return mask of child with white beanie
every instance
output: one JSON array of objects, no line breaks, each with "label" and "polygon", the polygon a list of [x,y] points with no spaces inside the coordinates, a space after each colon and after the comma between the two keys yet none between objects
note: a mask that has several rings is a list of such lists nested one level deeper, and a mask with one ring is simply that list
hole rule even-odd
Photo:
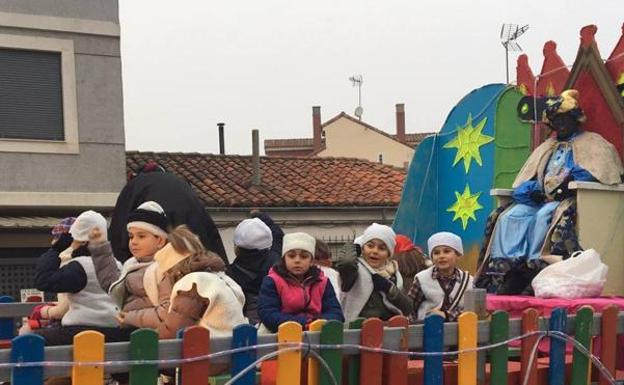
[{"label": "child with white beanie", "polygon": [[402,292],[403,280],[398,268],[397,262],[391,259],[395,246],[395,233],[389,226],[372,223],[360,237],[356,238],[356,242],[360,247],[361,255],[352,260],[339,261],[337,268],[340,274],[343,295],[342,302],[345,317],[348,322],[360,317],[368,318],[376,317],[386,321],[395,315],[403,315],[408,316],[412,311],[412,301]]},{"label": "child with white beanie", "polygon": [[[154,263],[154,255],[166,245],[169,223],[163,208],[156,201],[148,201],[141,204],[129,214],[126,228],[128,233],[129,242],[128,246],[133,256],[124,262],[122,269],[117,268],[117,262],[113,255],[111,243],[104,239],[100,239],[100,234],[92,233],[93,238],[89,246],[99,282],[102,288],[109,293],[121,311],[120,316],[124,322],[124,326],[141,326],[139,319],[142,312],[153,312],[154,303],[150,300],[144,281],[147,268]],[[151,296],[156,298],[157,294]]]},{"label": "child with white beanie", "polygon": [[281,322],[294,321],[305,327],[317,319],[345,321],[332,284],[320,269],[312,263],[315,252],[316,239],[307,233],[298,232],[284,235],[281,261],[273,267],[263,281],[258,299],[258,314],[263,325],[271,332],[276,332]]},{"label": "child with white beanie", "polygon": [[422,321],[429,314],[439,314],[447,321],[455,322],[463,310],[464,296],[465,291],[473,287],[473,279],[468,272],[460,270],[456,266],[463,253],[463,247],[461,238],[455,234],[448,232],[439,232],[432,235],[428,241],[428,248],[430,256],[435,264],[431,267],[422,271],[415,276],[414,281],[409,293],[410,298],[414,301],[415,316],[411,317],[413,321]]},{"label": "child with white beanie", "polygon": [[[53,244],[52,249],[56,253],[46,253],[38,259],[35,285],[39,290],[58,293],[67,293],[67,299],[69,303],[69,309],[63,316],[61,320],[61,326],[41,329],[34,331],[39,335],[43,336],[47,345],[62,345],[71,344],[75,335],[86,330],[95,330],[103,333],[107,342],[121,341],[128,338],[128,334],[118,328],[116,317],[118,309],[106,292],[102,290],[97,279],[94,265],[87,246],[89,241],[89,233],[94,230],[99,231],[106,240],[107,222],[102,215],[94,211],[89,210],[80,214],[71,226],[68,234],[62,234],[58,241]],[[68,246],[72,247],[72,259],[62,266],[58,254]]]}]

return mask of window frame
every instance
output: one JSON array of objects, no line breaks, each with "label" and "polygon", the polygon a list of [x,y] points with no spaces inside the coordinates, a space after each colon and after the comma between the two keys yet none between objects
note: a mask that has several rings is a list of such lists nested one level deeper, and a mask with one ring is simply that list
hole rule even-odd
[{"label": "window frame", "polygon": [[74,43],[72,39],[61,39],[5,34],[0,34],[0,48],[61,53],[61,83],[62,91],[64,141],[29,139],[16,139],[0,138],[0,152],[50,153],[71,154],[79,154],[79,146],[76,89],[75,58]]}]

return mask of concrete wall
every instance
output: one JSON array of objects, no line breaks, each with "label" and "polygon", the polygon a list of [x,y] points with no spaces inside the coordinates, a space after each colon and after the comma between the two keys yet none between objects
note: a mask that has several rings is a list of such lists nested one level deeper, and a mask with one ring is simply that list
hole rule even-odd
[{"label": "concrete wall", "polygon": [[63,91],[74,92],[75,107],[74,124],[77,128],[77,139],[75,145],[66,151],[58,151],[44,146],[57,143],[37,143],[33,141],[0,140],[0,172],[3,176],[0,191],[67,192],[95,193],[100,192],[118,192],[125,184],[125,140],[123,122],[122,81],[119,37],[118,4],[116,0],[59,0],[51,1],[29,0],[1,0],[0,5],[0,39],[18,44],[23,41],[48,41],[66,43],[70,48],[73,70],[70,74],[76,78],[72,89]]},{"label": "concrete wall", "polygon": [[18,0],[0,0],[0,12],[4,12],[69,18],[108,21],[118,23],[119,19],[118,14],[118,0]]},{"label": "concrete wall", "polygon": [[355,122],[346,118],[340,118],[332,123],[324,127],[326,145],[326,149],[320,152],[317,156],[324,157],[352,157],[364,159],[375,162],[379,162],[379,155],[382,154],[383,158],[383,163],[402,168],[411,161],[414,153],[414,149]]}]

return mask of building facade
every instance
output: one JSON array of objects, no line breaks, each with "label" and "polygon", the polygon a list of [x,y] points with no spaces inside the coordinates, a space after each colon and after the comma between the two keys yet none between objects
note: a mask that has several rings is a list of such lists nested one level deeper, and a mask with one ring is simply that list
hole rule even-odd
[{"label": "building facade", "polygon": [[62,0],[50,1],[28,0],[9,0],[0,2],[0,188],[0,293],[15,294],[14,289],[2,286],[17,276],[28,277],[33,258],[50,244],[49,229],[61,217],[77,214],[87,208],[107,212],[114,206],[117,194],[125,182],[125,154],[118,4],[116,0]]}]

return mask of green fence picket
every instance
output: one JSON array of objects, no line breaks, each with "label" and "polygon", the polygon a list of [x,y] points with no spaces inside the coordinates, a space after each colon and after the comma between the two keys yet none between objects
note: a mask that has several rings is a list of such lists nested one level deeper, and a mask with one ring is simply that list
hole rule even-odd
[{"label": "green fence picket", "polygon": [[[348,357],[347,362],[348,385],[359,385],[360,373],[360,356],[358,355]],[[359,318],[354,320],[349,323],[349,329],[361,329],[364,318]]]},{"label": "green fence picket", "polygon": [[[509,348],[507,344],[491,349],[490,352],[490,361],[491,365],[490,382],[492,384],[508,384],[508,366]],[[499,310],[492,314],[490,325],[490,343],[493,344],[507,340],[509,337],[509,316],[507,312]]]},{"label": "green fence picket", "polygon": [[[584,306],[576,312],[575,319],[575,329],[574,338],[584,346],[585,348],[590,349],[591,339],[592,338],[591,333],[593,317],[593,309],[588,306]],[[571,377],[571,385],[584,385],[589,384],[590,366],[589,358],[585,356],[582,352],[575,348],[573,354],[573,359]]]},{"label": "green fence picket", "polygon": [[[338,321],[332,320],[325,323],[321,329],[320,340],[321,345],[338,345],[343,343],[343,324]],[[321,349],[320,355],[328,365],[338,384],[342,383],[342,349]],[[319,385],[329,385],[333,383],[328,372],[324,367],[320,367]]]},{"label": "green fence picket", "polygon": [[[140,329],[133,332],[130,337],[130,348],[129,355],[130,360],[158,360],[158,333],[152,329]],[[154,364],[140,364],[138,365],[132,365],[129,372],[130,376],[130,381],[129,385],[134,385],[155,384],[159,375],[158,365]]]}]

